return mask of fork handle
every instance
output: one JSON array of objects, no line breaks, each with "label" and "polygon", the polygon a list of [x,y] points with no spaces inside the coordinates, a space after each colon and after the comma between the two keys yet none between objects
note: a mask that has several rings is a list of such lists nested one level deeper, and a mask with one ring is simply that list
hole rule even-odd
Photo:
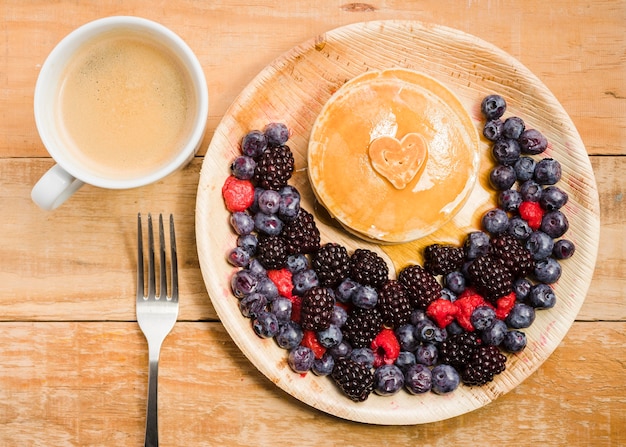
[{"label": "fork handle", "polygon": [[145,447],[158,447],[158,407],[157,403],[158,389],[158,351],[157,354],[150,353],[149,366],[148,391],[148,397],[146,421],[145,440]]}]

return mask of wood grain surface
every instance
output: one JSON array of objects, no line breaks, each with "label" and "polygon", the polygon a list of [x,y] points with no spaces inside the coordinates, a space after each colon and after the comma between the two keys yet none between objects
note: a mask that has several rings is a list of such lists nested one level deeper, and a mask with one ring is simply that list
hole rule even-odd
[{"label": "wood grain surface", "polygon": [[[0,446],[33,446],[138,445],[142,444],[147,386],[147,346],[134,320],[135,213],[173,212],[176,217],[181,267],[181,306],[179,321],[163,346],[160,374],[161,441],[163,445],[400,445],[404,444],[441,445],[586,445],[617,446],[626,444],[626,277],[625,212],[626,62],[624,55],[625,3],[618,1],[474,1],[470,2],[412,1],[353,3],[341,1],[166,1],[5,1],[0,4],[0,203],[2,207],[0,281]],[[195,202],[201,164],[219,121],[242,90],[260,71],[287,50],[339,26],[381,19],[411,19],[448,26],[477,36],[516,57],[551,90],[573,121],[589,153],[599,192],[601,216],[599,260],[586,298],[568,334],[544,364],[515,389],[479,410],[444,421],[416,426],[384,427],[349,422],[318,411],[289,396],[268,380],[243,356],[221,324],[207,294],[199,267],[195,236]],[[30,188],[52,163],[36,132],[32,110],[34,82],[45,56],[64,35],[89,20],[113,14],[133,14],[156,20],[173,29],[191,45],[205,68],[211,101],[208,129],[201,153],[189,167],[151,186],[129,191],[106,191],[87,186],[56,212],[41,212],[30,200]]]}]

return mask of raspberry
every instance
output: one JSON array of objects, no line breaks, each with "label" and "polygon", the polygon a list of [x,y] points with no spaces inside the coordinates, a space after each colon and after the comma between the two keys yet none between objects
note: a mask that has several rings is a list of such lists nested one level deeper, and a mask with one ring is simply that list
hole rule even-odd
[{"label": "raspberry", "polygon": [[302,298],[296,295],[292,295],[292,296],[288,298],[290,299],[292,303],[291,320],[296,323],[300,324],[301,320],[301,316]]},{"label": "raspberry", "polygon": [[458,312],[458,308],[455,304],[448,300],[441,298],[430,303],[427,309],[426,313],[440,328],[444,328],[454,321]]},{"label": "raspberry", "polygon": [[469,288],[460,295],[458,299],[453,303],[457,310],[456,318],[459,325],[469,332],[474,331],[474,327],[471,321],[471,316],[475,309],[480,306],[487,306],[492,307],[482,296],[476,293],[472,288]]},{"label": "raspberry", "polygon": [[279,270],[270,270],[266,273],[269,278],[276,286],[280,295],[288,298],[292,297],[293,284],[292,279],[292,273],[288,269],[284,268]]},{"label": "raspberry", "polygon": [[388,279],[389,269],[384,259],[374,252],[366,249],[357,249],[350,258],[350,278],[361,284],[378,288]]},{"label": "raspberry", "polygon": [[371,368],[356,362],[348,358],[338,358],[331,374],[333,380],[344,394],[353,401],[358,402],[363,402],[368,398],[374,387],[374,374]]},{"label": "raspberry", "polygon": [[258,159],[253,179],[256,185],[264,189],[278,190],[287,184],[293,173],[295,163],[293,155],[289,147],[285,145],[270,147],[263,152]]},{"label": "raspberry", "polygon": [[444,244],[433,244],[426,247],[424,253],[424,269],[434,275],[445,275],[453,271],[461,270],[464,260],[464,252],[462,248]]},{"label": "raspberry", "polygon": [[478,293],[482,295],[489,300],[494,302],[499,298],[511,292],[513,285],[513,276],[502,260],[490,254],[488,254],[478,258],[472,262],[468,269],[468,274],[473,285]]},{"label": "raspberry", "polygon": [[496,317],[502,320],[506,319],[510,312],[513,308],[516,302],[516,296],[515,292],[512,292],[507,295],[497,299],[496,304]]},{"label": "raspberry", "polygon": [[375,356],[374,367],[378,368],[384,364],[393,364],[398,357],[400,352],[400,345],[396,336],[393,330],[384,327],[372,342],[370,347]]},{"label": "raspberry", "polygon": [[315,331],[309,330],[304,330],[301,345],[309,348],[314,352],[315,358],[319,359],[326,353],[326,348],[320,344]]},{"label": "raspberry", "polygon": [[420,266],[416,264],[404,268],[399,274],[398,279],[408,290],[412,306],[419,309],[425,310],[431,302],[441,297],[441,291],[442,287],[435,277]]},{"label": "raspberry", "polygon": [[320,233],[315,223],[313,215],[301,207],[295,219],[289,222],[283,227],[282,236],[286,243],[288,252],[291,255],[299,253],[312,253],[319,249],[320,245]]},{"label": "raspberry", "polygon": [[307,290],[302,298],[301,311],[301,325],[304,330],[320,331],[329,327],[335,301],[332,290],[327,288],[318,286]]},{"label": "raspberry", "polygon": [[534,269],[535,264],[530,251],[526,249],[518,239],[508,234],[502,234],[491,239],[491,253],[498,258],[502,260],[507,268],[508,268],[515,278],[525,277],[529,275]]},{"label": "raspberry", "polygon": [[243,211],[250,207],[254,201],[254,185],[248,180],[241,180],[231,175],[226,180],[222,188],[222,194],[227,209],[231,212]]},{"label": "raspberry", "polygon": [[369,347],[376,336],[380,331],[383,324],[383,320],[382,315],[377,308],[369,309],[355,307],[349,315],[342,329],[344,339],[349,342],[353,348],[360,348]]},{"label": "raspberry", "polygon": [[525,201],[520,204],[518,211],[520,215],[523,219],[527,221],[528,225],[534,230],[538,230],[541,226],[544,211],[541,206],[538,202],[529,201]]},{"label": "raspberry", "polygon": [[411,313],[411,308],[407,290],[399,281],[389,279],[383,285],[379,291],[377,305],[381,312],[383,317],[383,323],[388,326],[395,329],[409,322]]},{"label": "raspberry", "polygon": [[459,334],[451,336],[442,342],[439,347],[439,362],[441,363],[450,365],[460,371],[464,370],[468,364],[476,349],[480,346],[480,342],[475,332],[463,332]]},{"label": "raspberry", "polygon": [[461,379],[465,385],[483,385],[492,381],[495,375],[500,373],[506,369],[506,358],[496,346],[479,346],[470,358],[466,368],[461,374]]},{"label": "raspberry", "polygon": [[288,256],[286,244],[282,238],[278,236],[266,236],[259,239],[257,250],[257,258],[263,267],[269,270],[278,270],[283,268],[286,264]]},{"label": "raspberry", "polygon": [[335,287],[344,279],[349,275],[349,257],[346,248],[336,243],[327,243],[319,248],[313,255],[311,261],[311,265],[316,274],[321,285],[331,287]]}]

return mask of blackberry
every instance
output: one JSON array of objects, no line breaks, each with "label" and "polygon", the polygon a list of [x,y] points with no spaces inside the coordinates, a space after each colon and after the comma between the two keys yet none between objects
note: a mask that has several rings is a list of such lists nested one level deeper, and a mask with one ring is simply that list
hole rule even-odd
[{"label": "blackberry", "polygon": [[320,331],[329,328],[335,302],[333,291],[324,287],[317,286],[309,289],[303,294],[301,305],[301,325],[304,330]]},{"label": "blackberry", "polygon": [[451,365],[460,371],[464,370],[469,363],[473,355],[480,345],[480,342],[476,333],[470,332],[464,332],[452,336],[443,341],[439,346],[438,359],[439,363]]},{"label": "blackberry", "polygon": [[409,298],[413,307],[425,310],[429,304],[440,297],[442,288],[440,284],[435,277],[420,266],[416,264],[404,268],[399,274],[398,279],[406,288],[409,294]]},{"label": "blackberry", "polygon": [[426,247],[424,253],[424,269],[431,273],[433,275],[445,275],[453,271],[460,270],[464,262],[464,250],[461,248],[446,244],[433,244]]},{"label": "blackberry", "polygon": [[268,270],[277,270],[285,267],[288,256],[287,246],[284,240],[279,236],[267,236],[259,238],[257,249],[256,257],[263,267]]},{"label": "blackberry", "polygon": [[374,375],[371,368],[348,358],[340,358],[336,360],[331,376],[333,380],[345,395],[355,402],[363,402],[368,398],[374,387]]},{"label": "blackberry", "polygon": [[408,323],[409,323],[412,310],[410,304],[408,293],[403,284],[396,280],[388,279],[382,286],[379,292],[377,305],[381,312],[383,319],[383,323],[391,328],[396,329]]},{"label": "blackberry", "polygon": [[349,275],[349,257],[346,248],[339,244],[335,243],[326,243],[319,248],[313,255],[311,261],[311,266],[316,273],[321,285],[331,287],[335,287]]},{"label": "blackberry", "polygon": [[472,386],[474,385],[478,386],[483,385],[493,380],[494,376],[504,371],[506,367],[506,356],[495,346],[479,346],[471,357],[467,366],[461,374],[461,379],[464,384]]},{"label": "blackberry", "polygon": [[354,348],[369,348],[372,342],[383,326],[383,317],[381,312],[376,308],[368,309],[356,307],[349,314],[346,321],[342,327],[343,337]]},{"label": "blackberry", "polygon": [[387,265],[384,259],[374,252],[366,249],[357,249],[350,258],[350,277],[354,280],[363,285],[367,285],[376,288],[382,286],[388,278],[389,270]]},{"label": "blackberry", "polygon": [[300,253],[312,253],[319,249],[320,245],[320,232],[316,225],[313,215],[301,207],[296,218],[285,225],[282,231],[282,236],[286,243],[288,254],[293,255]]},{"label": "blackberry", "polygon": [[528,276],[534,269],[534,261],[531,254],[522,244],[518,239],[508,234],[502,234],[491,239],[491,253],[495,256],[503,261],[505,266],[509,269],[515,279]]},{"label": "blackberry", "polygon": [[288,181],[291,177],[294,170],[295,161],[292,153],[289,147],[285,145],[270,147],[263,152],[258,159],[254,175],[253,180],[257,186],[266,189],[278,190],[286,185]]},{"label": "blackberry", "polygon": [[513,275],[502,260],[491,254],[488,254],[475,259],[468,268],[468,273],[470,280],[476,291],[487,299],[493,302],[499,298],[508,294],[513,290]]}]

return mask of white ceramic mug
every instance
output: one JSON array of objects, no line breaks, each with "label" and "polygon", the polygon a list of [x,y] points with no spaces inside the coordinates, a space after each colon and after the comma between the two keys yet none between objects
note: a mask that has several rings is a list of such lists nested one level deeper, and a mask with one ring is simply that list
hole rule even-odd
[{"label": "white ceramic mug", "polygon": [[[62,204],[84,184],[111,189],[128,189],[152,183],[183,167],[193,158],[203,139],[208,115],[209,100],[205,76],[199,61],[187,44],[176,34],[158,23],[137,17],[117,16],[100,19],[83,25],[66,36],[51,52],[42,67],[35,87],[34,111],[37,128],[42,142],[57,164],[44,174],[33,188],[31,195],[34,202],[45,210],[51,210]],[[74,106],[67,91],[71,92],[68,72],[73,71],[69,67],[90,52],[85,45],[97,46],[105,39],[122,39],[127,37],[139,38],[154,51],[155,57],[167,53],[168,67],[162,70],[157,63],[152,71],[145,62],[133,64],[132,56],[126,56],[132,67],[128,72],[136,77],[143,71],[150,73],[172,72],[184,79],[184,86],[175,92],[167,91],[171,100],[179,90],[185,92],[185,106],[178,111],[184,111],[184,130],[178,130],[168,158],[150,167],[142,166],[140,155],[125,147],[123,151],[131,161],[122,163],[119,169],[125,175],[118,175],[114,168],[109,167],[109,172],[99,169],[96,162],[87,160],[80,152],[90,136],[87,130],[87,140],[74,139],[70,129],[72,125],[80,132],[91,128],[86,124],[72,124],[69,117],[79,115],[89,116],[92,126],[99,126],[97,130],[103,132],[100,137],[94,139],[108,152],[107,144],[114,144],[115,132],[106,128],[105,117],[99,124],[100,114],[108,116],[108,112],[89,105],[82,111],[82,100],[91,95],[77,94]],[[129,113],[141,103],[139,99],[134,99],[127,104],[116,100],[112,104],[119,109],[110,116],[119,120],[123,126],[132,121],[119,118],[122,113]],[[157,136],[162,126],[155,120],[146,123],[136,121],[147,138]],[[135,87],[151,105],[149,109],[139,108],[138,112],[155,110],[152,94]],[[138,132],[126,130],[121,136],[134,136]],[[125,172],[129,166],[133,166],[137,172]],[[66,112],[73,107],[77,109],[72,113]],[[133,120],[143,113],[135,113]],[[125,81],[125,85],[130,85],[132,81]],[[159,94],[164,90],[162,82]],[[62,93],[67,96],[61,102]],[[122,99],[129,98],[127,92]],[[161,104],[167,100],[160,98]]]}]

